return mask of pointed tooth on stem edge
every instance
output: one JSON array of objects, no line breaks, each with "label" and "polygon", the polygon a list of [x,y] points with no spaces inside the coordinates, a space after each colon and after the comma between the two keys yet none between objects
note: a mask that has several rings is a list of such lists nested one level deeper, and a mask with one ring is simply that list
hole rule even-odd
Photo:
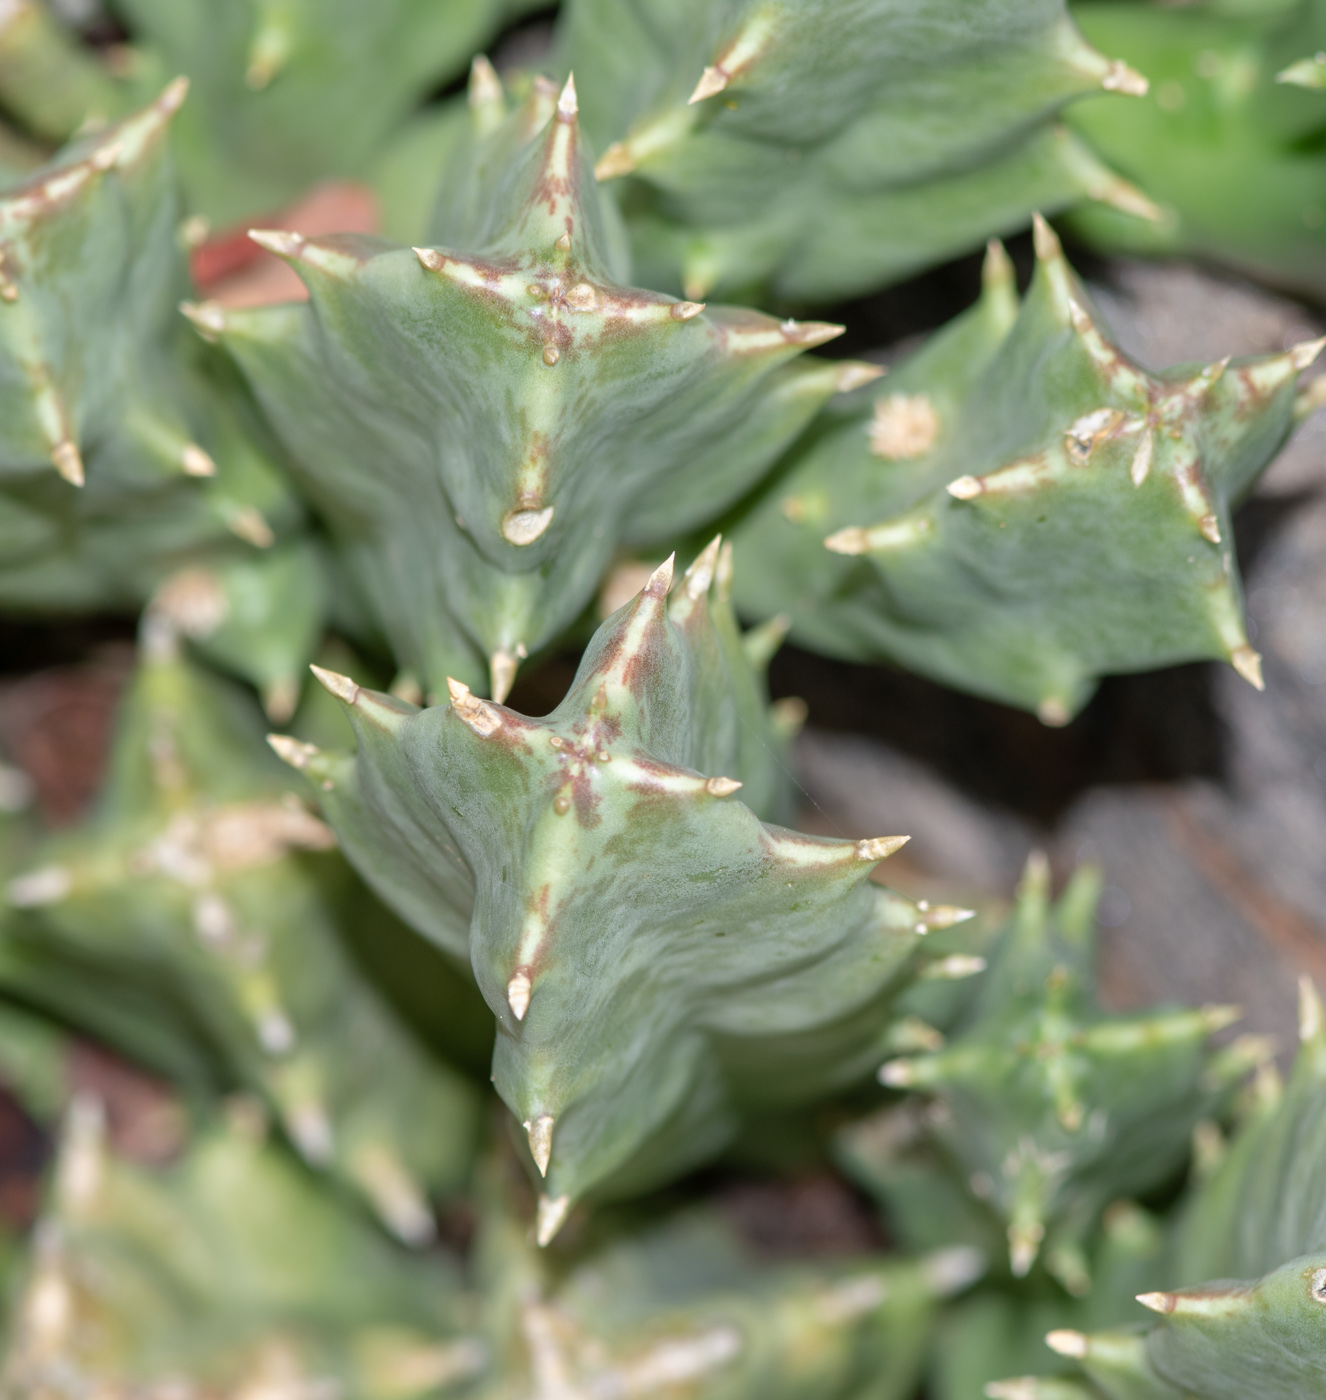
[{"label": "pointed tooth on stem edge", "polygon": [[523,1123],[528,1138],[530,1150],[541,1177],[546,1177],[551,1154],[553,1134],[555,1123],[554,1116],[545,1112]]},{"label": "pointed tooth on stem edge", "polygon": [[1265,684],[1262,669],[1262,656],[1249,645],[1243,644],[1233,650],[1230,656],[1230,663],[1241,677],[1259,691],[1264,690]]},{"label": "pointed tooth on stem edge", "polygon": [[347,704],[353,705],[358,699],[360,688],[352,679],[339,673],[311,664],[309,669],[327,691]]},{"label": "pointed tooth on stem edge", "polygon": [[911,838],[908,834],[859,840],[856,844],[855,852],[858,859],[873,862],[887,858],[909,842]]},{"label": "pointed tooth on stem edge", "polygon": [[507,986],[507,999],[509,1007],[518,1022],[523,1021],[529,1006],[532,993],[532,982],[528,969],[520,967],[510,979]]},{"label": "pointed tooth on stem edge", "polygon": [[536,1240],[540,1248],[546,1247],[556,1235],[566,1220],[570,1207],[570,1197],[565,1195],[553,1198],[541,1195],[538,1202],[536,1226]]}]

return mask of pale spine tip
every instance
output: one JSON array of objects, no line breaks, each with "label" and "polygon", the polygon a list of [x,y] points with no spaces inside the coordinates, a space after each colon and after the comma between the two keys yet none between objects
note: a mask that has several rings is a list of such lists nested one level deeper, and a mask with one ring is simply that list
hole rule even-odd
[{"label": "pale spine tip", "polygon": [[167,116],[173,115],[182,105],[186,98],[190,87],[190,79],[182,74],[173,79],[163,91],[156,104],[158,111]]},{"label": "pale spine tip", "polygon": [[574,75],[570,74],[559,96],[557,107],[558,117],[566,122],[573,119],[578,115],[578,106]]},{"label": "pale spine tip", "polygon": [[195,303],[184,301],[179,304],[179,310],[195,327],[204,337],[209,339],[224,332],[227,328],[226,316],[222,307],[214,301]]},{"label": "pale spine tip", "polygon": [[6,899],[11,906],[17,908],[32,908],[57,903],[66,898],[72,889],[72,876],[61,866],[48,866],[12,879],[6,887]]},{"label": "pale spine tip", "polygon": [[55,446],[51,451],[51,460],[58,474],[66,481],[76,487],[83,487],[85,479],[84,466],[78,447],[72,440],[66,439]]},{"label": "pale spine tip", "polygon": [[629,174],[635,169],[635,158],[628,144],[624,142],[615,142],[607,148],[594,166],[594,173],[597,181],[604,182]]},{"label": "pale spine tip", "polygon": [[1154,1312],[1164,1315],[1174,1312],[1177,1302],[1176,1294],[1165,1292],[1150,1292],[1136,1296],[1136,1301]]},{"label": "pale spine tip", "polygon": [[309,669],[322,686],[335,697],[350,705],[356,704],[361,688],[350,678],[339,673],[311,664]]},{"label": "pale spine tip", "polygon": [[479,54],[474,57],[471,67],[467,97],[470,107],[479,107],[502,102],[504,97],[502,83],[490,60],[484,54]]},{"label": "pale spine tip", "polygon": [[986,970],[987,961],[981,956],[965,954],[951,954],[930,964],[922,970],[921,977],[927,980],[959,980],[976,975]]},{"label": "pale spine tip", "polygon": [[1070,721],[1072,717],[1068,708],[1059,697],[1047,697],[1040,702],[1037,709],[1037,716],[1041,723],[1047,727],[1058,728],[1065,727]]},{"label": "pale spine tip", "polygon": [[1057,236],[1045,218],[1038,212],[1033,214],[1033,237],[1036,256],[1041,262],[1052,261],[1062,256],[1062,249]]},{"label": "pale spine tip", "polygon": [[306,770],[312,761],[320,756],[321,751],[316,745],[301,741],[291,736],[273,733],[266,736],[268,744],[283,761],[295,769],[302,771]]},{"label": "pale spine tip", "polygon": [[1009,1257],[1010,1271],[1014,1277],[1022,1278],[1028,1275],[1039,1253],[1040,1243],[1043,1236],[1043,1228],[1035,1224],[1015,1224],[1008,1227]]},{"label": "pale spine tip", "polygon": [[829,551],[843,555],[854,556],[867,553],[869,549],[869,538],[867,530],[860,527],[847,527],[825,538],[824,545]]},{"label": "pale spine tip", "polygon": [[838,369],[834,385],[835,392],[844,393],[853,391],[881,378],[886,372],[884,367],[864,362],[849,361]]},{"label": "pale spine tip", "polygon": [[546,1176],[551,1154],[553,1134],[555,1123],[554,1116],[545,1112],[527,1121],[523,1125],[527,1134],[531,1154],[542,1178]]},{"label": "pale spine tip", "polygon": [[1298,983],[1298,1028],[1300,1042],[1305,1044],[1321,1039],[1326,1021],[1320,996],[1311,977],[1306,974],[1301,974]]},{"label": "pale spine tip", "polygon": [[983,1394],[987,1400],[1040,1400],[1041,1391],[1038,1377],[1019,1377],[1005,1380],[987,1382],[983,1388]]},{"label": "pale spine tip", "polygon": [[511,690],[518,670],[518,659],[516,655],[503,649],[493,651],[489,661],[490,685],[493,700],[499,704],[505,701]]},{"label": "pale spine tip", "polygon": [[1241,1006],[1226,1004],[1224,1005],[1208,1005],[1201,1008],[1200,1017],[1203,1028],[1207,1034],[1213,1034],[1234,1024],[1242,1018],[1244,1013]]},{"label": "pale spine tip", "polygon": [[1230,657],[1230,662],[1237,674],[1259,691],[1264,690],[1265,684],[1262,669],[1262,656],[1250,646],[1245,644],[1234,649]]},{"label": "pale spine tip", "polygon": [[1088,1352],[1088,1344],[1086,1336],[1080,1332],[1068,1329],[1058,1329],[1048,1333],[1045,1338],[1046,1345],[1059,1355],[1076,1359],[1086,1358]]},{"label": "pale spine tip", "polygon": [[181,449],[180,458],[181,466],[186,475],[197,478],[207,478],[215,476],[217,469],[215,461],[203,448],[194,443],[188,443]]},{"label": "pale spine tip", "polygon": [[547,530],[555,514],[555,507],[551,505],[539,510],[526,509],[508,512],[501,522],[501,534],[507,542],[517,547],[525,547],[537,541]]},{"label": "pale spine tip", "polygon": [[570,1207],[570,1198],[564,1195],[554,1198],[541,1195],[538,1202],[536,1225],[536,1241],[540,1248],[546,1247],[556,1235],[566,1220]]},{"label": "pale spine tip", "polygon": [[1217,517],[1212,512],[1202,516],[1198,522],[1199,533],[1209,542],[1213,544],[1220,544],[1222,538]]},{"label": "pale spine tip", "polygon": [[1002,241],[998,239],[990,239],[987,244],[982,270],[982,281],[985,286],[996,286],[1013,283],[1015,276],[1015,272],[1012,262]]},{"label": "pale spine tip", "polygon": [[706,792],[715,797],[720,798],[728,796],[742,788],[743,784],[739,781],[725,776],[715,776],[706,780],[705,785]]},{"label": "pale spine tip", "polygon": [[642,593],[648,596],[658,598],[666,597],[672,586],[675,563],[675,551],[651,574]]},{"label": "pale spine tip", "polygon": [[715,537],[696,558],[684,576],[685,591],[691,600],[697,601],[708,593],[714,578],[722,538],[721,534]]},{"label": "pale spine tip", "polygon": [[509,1007],[518,1022],[523,1021],[530,1003],[532,991],[532,982],[528,969],[521,968],[513,975],[507,984],[507,999]]},{"label": "pale spine tip", "polygon": [[270,526],[257,509],[248,505],[235,508],[226,521],[227,526],[236,536],[257,548],[268,549],[275,543],[275,535]]},{"label": "pale spine tip", "polygon": [[294,231],[251,229],[246,232],[249,239],[262,248],[284,258],[297,258],[305,245],[305,238]]},{"label": "pale spine tip", "polygon": [[435,249],[420,247],[413,247],[412,250],[421,265],[427,270],[433,272],[438,272],[442,270],[445,260],[443,255]]},{"label": "pale spine tip", "polygon": [[717,66],[706,66],[701,76],[688,100],[688,105],[692,105],[717,95],[725,89],[729,81],[728,74]]},{"label": "pale spine tip", "polygon": [[472,694],[468,686],[452,677],[446,677],[452,708],[459,719],[481,738],[488,738],[501,727],[501,716],[494,708]]},{"label": "pale spine tip", "polygon": [[947,493],[956,499],[965,501],[973,499],[981,494],[984,488],[979,478],[969,475],[964,475],[948,483],[946,489]]},{"label": "pale spine tip", "polygon": [[859,860],[874,862],[887,858],[908,843],[911,838],[908,834],[859,840],[855,845],[855,854]]},{"label": "pale spine tip", "polygon": [[1121,60],[1112,60],[1101,82],[1101,86],[1104,90],[1121,94],[1140,97],[1147,95],[1149,88],[1149,80]]},{"label": "pale spine tip", "polygon": [[1303,370],[1310,366],[1317,360],[1326,344],[1326,337],[1315,340],[1302,342],[1293,346],[1290,351],[1291,362],[1296,370]]},{"label": "pale spine tip", "polygon": [[910,1088],[916,1081],[915,1067],[910,1060],[900,1059],[887,1062],[881,1066],[877,1074],[878,1081],[884,1086],[892,1088]]},{"label": "pale spine tip", "polygon": [[696,301],[678,301],[671,304],[670,311],[672,318],[678,321],[688,321],[700,315],[705,309],[705,303]]}]

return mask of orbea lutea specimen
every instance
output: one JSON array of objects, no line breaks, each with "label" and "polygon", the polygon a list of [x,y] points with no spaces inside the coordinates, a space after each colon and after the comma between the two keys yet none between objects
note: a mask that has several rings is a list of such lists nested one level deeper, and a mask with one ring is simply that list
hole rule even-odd
[{"label": "orbea lutea specimen", "polygon": [[574,82],[556,96],[542,84],[510,115],[490,70],[477,67],[472,160],[443,192],[441,222],[463,246],[406,248],[358,237],[307,239],[284,231],[253,235],[289,261],[309,287],[311,302],[232,313],[207,304],[190,312],[205,335],[217,337],[238,361],[295,462],[301,484],[331,526],[341,566],[357,585],[398,663],[428,691],[440,692],[447,674],[504,699],[521,659],[547,644],[582,612],[620,545],[668,541],[704,523],[753,484],[829,395],[877,376],[873,366],[787,362],[841,332],[837,326],[777,320],[753,311],[713,308],[631,288],[613,256],[598,193],[578,130]]},{"label": "orbea lutea specimen", "polygon": [[273,739],[280,753],[308,774],[347,855],[388,902],[431,939],[468,961],[498,1024],[493,1081],[527,1135],[544,1186],[539,1234],[549,1240],[574,1201],[588,1194],[618,1194],[666,1179],[716,1152],[735,1133],[743,1104],[796,1103],[869,1074],[878,1058],[889,1002],[925,932],[968,916],[965,910],[917,905],[869,881],[871,870],[907,838],[854,841],[814,838],[764,824],[742,797],[769,803],[776,742],[726,599],[731,555],[715,540],[694,563],[669,603],[672,560],[658,569],[642,592],[598,629],[565,701],[545,719],[528,719],[450,682],[451,703],[424,711],[329,673],[319,677],[343,702],[359,742],[357,758],[324,754],[289,739]]}]

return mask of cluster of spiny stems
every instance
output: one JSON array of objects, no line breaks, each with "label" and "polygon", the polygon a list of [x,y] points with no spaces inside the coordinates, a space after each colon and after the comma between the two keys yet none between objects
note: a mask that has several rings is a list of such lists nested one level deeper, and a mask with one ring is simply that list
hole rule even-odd
[{"label": "cluster of spiny stems", "polygon": [[[1227,1035],[1234,1006],[1110,1013],[1094,992],[1096,869],[1078,869],[1056,896],[1046,860],[1033,856],[1010,906],[958,907],[904,871],[905,894],[874,878],[908,837],[827,838],[797,831],[793,743],[807,707],[769,697],[764,674],[780,643],[895,667],[1068,725],[1105,675],[1209,658],[1264,687],[1244,616],[1232,513],[1320,394],[1300,381],[1324,342],[1199,365],[1141,367],[1116,345],[1047,218],[1105,249],[1200,253],[1313,294],[1326,285],[1317,196],[1326,11],[1306,0],[1243,7],[1022,0],[566,0],[523,69],[479,54],[534,6],[517,0],[119,0],[91,6],[0,4],[0,613],[29,623],[112,613],[136,620],[137,645],[97,803],[75,826],[49,830],[26,806],[23,774],[0,767],[0,1077],[56,1143],[35,1227],[5,1233],[3,1393],[17,1400],[780,1400],[975,1400],[1235,1400],[1318,1396],[1326,1377],[1326,1027],[1315,988],[1302,985],[1297,1059],[1283,1084],[1265,1040]],[[762,1260],[695,1174],[706,1165],[841,1172],[875,1202],[884,1228],[849,1258]],[[979,298],[904,358],[815,356],[845,329],[807,316],[985,246]],[[152,1132],[119,1121],[81,1070],[80,1040],[97,1041],[168,1087]],[[520,682],[553,654],[580,654],[573,681],[549,713],[523,714]],[[1184,111],[1229,154],[1199,191]],[[1022,287],[1000,238],[1031,231]],[[1263,180],[1264,206],[1245,218],[1247,165]]]}]

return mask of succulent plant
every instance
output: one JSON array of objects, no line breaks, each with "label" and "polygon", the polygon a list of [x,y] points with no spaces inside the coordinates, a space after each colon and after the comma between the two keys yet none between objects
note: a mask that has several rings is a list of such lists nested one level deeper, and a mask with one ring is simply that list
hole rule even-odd
[{"label": "succulent plant", "polygon": [[921,908],[867,881],[872,868],[906,839],[825,840],[766,825],[736,794],[748,783],[753,800],[768,803],[776,754],[726,597],[727,560],[716,539],[692,565],[669,608],[671,560],[595,635],[565,701],[542,720],[484,701],[453,680],[449,705],[422,710],[329,673],[321,679],[344,703],[360,745],[353,759],[278,737],[277,751],[310,776],[348,857],[400,915],[440,945],[468,958],[498,1025],[493,1082],[529,1136],[531,1153],[545,1181],[539,1237],[550,1238],[574,1201],[591,1192],[637,1190],[707,1158],[733,1136],[740,1102],[795,1103],[866,1074],[879,1053],[883,1013],[922,934],[967,915],[950,907]]},{"label": "succulent plant", "polygon": [[[1217,657],[1260,687],[1259,661],[1244,623],[1231,513],[1319,393],[1298,387],[1319,343],[1276,355],[1148,371],[1117,349],[1039,215],[1026,295],[996,242],[978,304],[898,363],[804,358],[843,328],[793,318],[1016,230],[1035,207],[1102,238],[1195,250],[1314,289],[1322,7],[1306,0],[1210,0],[1181,11],[1060,0],[567,0],[550,24],[533,0],[0,0],[0,619],[139,614],[137,659],[92,815],[49,831],[30,782],[0,762],[0,1391],[16,1400],[1238,1400],[1316,1395],[1326,1374],[1326,1031],[1315,993],[1305,989],[1299,1064],[1279,1100],[1265,1042],[1207,1040],[1236,1014],[1227,1006],[1108,1015],[1091,977],[1098,875],[1081,870],[1053,901],[1045,861],[1031,862],[1006,927],[938,901],[923,865],[898,862],[901,894],[873,881],[906,838],[802,833],[790,742],[806,707],[769,700],[764,672],[781,641],[934,679],[1069,722],[1104,674]],[[771,1258],[738,1231],[726,1173],[815,1174],[787,1188],[826,1187],[865,1254]],[[293,202],[324,180],[373,181],[399,241],[288,226]],[[177,1133],[152,1161],[130,1161],[134,1106],[88,1087],[114,1085],[116,1052],[161,1079]],[[38,1195],[22,1164],[16,1191],[3,1128],[39,1143],[66,1116],[47,1203],[30,1234],[19,1216]],[[0,686],[0,740],[20,759],[42,747],[12,722],[23,693]],[[212,277],[249,221],[254,277]],[[878,1202],[889,1244],[881,1245],[834,1164]],[[763,307],[705,306],[711,291]],[[447,85],[472,58],[467,98]]]},{"label": "succulent plant", "polygon": [[[1326,1374],[1326,1199],[1322,1179],[1326,1133],[1326,1017],[1314,986],[1304,977],[1300,995],[1300,1048],[1289,1083],[1282,1093],[1273,1077],[1211,1174],[1187,1206],[1178,1226],[1170,1273],[1185,1286],[1141,1293],[1136,1300],[1160,1316],[1146,1329],[1086,1334],[1073,1330],[1052,1331],[1046,1340],[1055,1351],[1075,1360],[1093,1385],[1082,1392],[1115,1400],[1234,1400],[1255,1393],[1297,1400],[1318,1394]],[[1027,1391],[1029,1400],[1043,1400],[1039,1391]]]},{"label": "succulent plant", "polygon": [[884,283],[1023,225],[1034,208],[1053,210],[1085,198],[1106,201],[1146,217],[1152,206],[1056,123],[1065,105],[1094,91],[1145,92],[1145,80],[1086,44],[1060,0],[1009,5],[999,0],[945,0],[915,10],[880,0],[845,7],[834,0],[676,4],[653,0],[572,0],[564,12],[561,55],[584,89],[588,132],[601,152],[596,169],[602,181],[631,177],[622,197],[637,261],[648,285],[679,288],[690,298],[766,285],[777,298],[838,300]]},{"label": "succulent plant", "polygon": [[194,84],[194,100],[179,122],[174,142],[191,213],[222,225],[284,207],[321,179],[368,177],[384,147],[431,92],[446,84],[508,19],[531,7],[530,0],[378,0],[370,6],[351,0],[117,0],[110,6],[132,35],[107,58],[95,57],[44,0],[14,0],[0,21],[0,101],[36,135],[59,142],[91,119],[113,117],[138,104],[156,86],[182,73]]},{"label": "succulent plant", "polygon": [[1286,437],[1294,418],[1297,376],[1322,348],[1317,341],[1275,355],[1151,373],[1130,362],[1107,337],[1048,226],[1037,222],[1037,273],[1019,309],[1008,260],[997,244],[989,251],[982,300],[891,374],[885,387],[842,406],[799,448],[734,535],[739,560],[737,606],[754,617],[786,612],[795,641],[851,660],[889,660],[960,688],[1036,711],[1049,724],[1065,724],[1089,698],[1100,675],[1207,657],[1226,659],[1260,689],[1260,661],[1247,639],[1230,513]]},{"label": "succulent plant", "polygon": [[68,148],[0,199],[0,538],[0,603],[12,610],[40,613],[139,608],[167,576],[183,568],[220,570],[229,586],[226,660],[278,698],[289,693],[321,634],[323,587],[319,568],[307,546],[277,544],[298,526],[302,513],[283,482],[233,369],[189,335],[175,308],[189,287],[177,229],[180,213],[165,145],[166,127],[185,96],[185,84],[173,83],[150,107]]},{"label": "succulent plant", "polygon": [[[568,84],[557,102],[541,87],[488,137],[491,163],[457,193],[456,223],[477,233],[472,251],[394,247],[370,240],[261,233],[254,237],[290,260],[309,288],[311,302],[237,313],[204,304],[191,312],[200,327],[231,350],[296,463],[299,481],[320,509],[338,543],[338,565],[357,581],[401,668],[433,691],[451,674],[478,688],[487,662],[493,697],[504,699],[520,658],[555,638],[590,601],[619,544],[656,542],[703,523],[750,486],[828,396],[876,372],[853,364],[787,366],[787,360],[839,333],[839,327],[778,321],[752,312],[706,307],[624,287],[610,255],[595,187],[578,135],[574,86]],[[499,121],[502,100],[496,90],[479,105],[476,121]]]},{"label": "succulent plant", "polygon": [[473,1378],[487,1359],[481,1342],[467,1331],[458,1270],[445,1256],[415,1257],[400,1250],[272,1144],[264,1143],[261,1108],[243,1102],[201,1129],[179,1160],[158,1171],[132,1166],[107,1150],[102,1104],[84,1095],[71,1104],[50,1200],[17,1298],[0,1376],[5,1395],[24,1400],[74,1393],[154,1397],[177,1392],[181,1383],[218,1396],[342,1392],[369,1400],[409,1400]]},{"label": "succulent plant", "polygon": [[979,1276],[983,1261],[976,1251],[958,1248],[911,1258],[853,1257],[788,1265],[757,1257],[716,1209],[691,1207],[648,1221],[599,1222],[577,1246],[558,1250],[554,1259],[532,1248],[520,1215],[509,1207],[486,1211],[476,1250],[492,1349],[513,1367],[505,1390],[496,1385],[489,1394],[683,1396],[688,1400],[756,1400],[831,1400],[864,1394],[883,1400],[904,1400],[913,1393],[939,1301],[968,1287]]},{"label": "succulent plant", "polygon": [[1216,1104],[1219,1088],[1248,1068],[1241,1054],[1231,1050],[1215,1061],[1203,1049],[1208,1037],[1238,1018],[1237,1008],[1211,1006],[1196,1010],[1159,1010],[1144,1016],[1107,1016],[1095,1002],[1093,966],[1094,912],[1101,882],[1096,870],[1080,869],[1055,906],[1050,901],[1048,868],[1043,857],[1033,857],[1024,876],[1012,921],[993,948],[976,997],[947,1039],[934,1035],[930,1048],[885,1062],[878,1075],[884,1085],[932,1094],[931,1132],[940,1153],[951,1160],[973,1196],[987,1204],[1005,1226],[1012,1274],[1026,1276],[1046,1242],[1049,1265],[1072,1291],[1085,1291],[1090,1281],[1076,1242],[1114,1199],[1154,1188],[1183,1166],[1194,1126]]},{"label": "succulent plant", "polygon": [[1218,260],[1275,285],[1320,297],[1326,292],[1326,165],[1315,139],[1322,123],[1322,102],[1316,86],[1316,56],[1326,42],[1326,17],[1312,0],[1278,4],[1235,6],[1209,2],[1174,9],[1114,1],[1079,5],[1077,16],[1089,36],[1139,67],[1152,82],[1145,101],[1124,104],[1110,99],[1073,108],[1069,124],[1101,156],[1162,205],[1159,218],[1141,221],[1116,208],[1082,207],[1072,215],[1073,230],[1107,250],[1197,256]]},{"label": "succulent plant", "polygon": [[[340,921],[375,916],[362,898],[356,903],[331,853],[318,862],[300,852],[327,852],[335,840],[326,826],[284,793],[283,771],[262,747],[257,713],[228,684],[184,664],[170,625],[153,615],[137,677],[123,707],[109,785],[87,829],[53,838],[7,886],[9,904],[30,912],[28,927],[9,933],[19,952],[10,982],[51,1011],[88,1022],[90,996],[112,1004],[106,1021],[91,1010],[92,1027],[116,1041],[121,996],[147,1001],[140,1013],[164,1030],[162,1070],[205,1091],[240,1085],[264,1099],[307,1161],[345,1178],[365,1193],[394,1232],[416,1243],[432,1235],[428,1195],[461,1186],[469,1165],[475,1114],[474,1092],[452,1069],[433,1061],[361,973],[345,944]],[[123,1048],[139,1054],[153,1050],[135,1035]],[[39,975],[47,947],[54,975]]]}]

